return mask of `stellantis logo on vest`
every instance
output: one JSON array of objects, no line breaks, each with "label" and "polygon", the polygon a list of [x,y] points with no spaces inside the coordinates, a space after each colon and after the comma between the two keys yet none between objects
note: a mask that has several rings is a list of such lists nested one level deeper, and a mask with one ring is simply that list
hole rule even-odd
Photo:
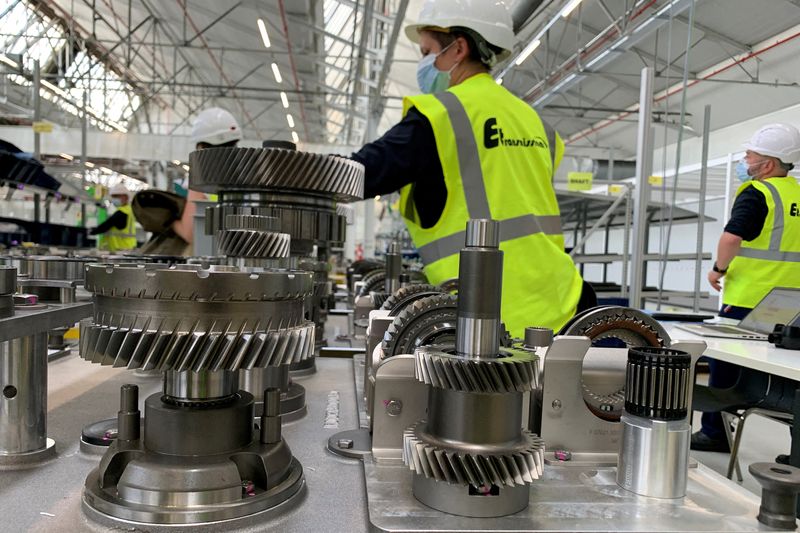
[{"label": "stellantis logo on vest", "polygon": [[485,148],[489,149],[497,147],[501,145],[509,147],[529,147],[533,146],[541,148],[548,148],[544,139],[540,137],[519,139],[517,138],[506,138],[503,131],[497,124],[497,118],[488,118],[484,124],[484,144]]}]

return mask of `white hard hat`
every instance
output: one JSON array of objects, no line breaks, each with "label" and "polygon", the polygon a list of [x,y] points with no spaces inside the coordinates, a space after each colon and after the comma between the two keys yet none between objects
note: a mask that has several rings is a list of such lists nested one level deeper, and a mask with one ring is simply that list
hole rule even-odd
[{"label": "white hard hat", "polygon": [[109,194],[110,196],[121,195],[126,195],[130,196],[131,192],[121,183],[119,183],[110,188]]},{"label": "white hard hat", "polygon": [[749,142],[742,144],[745,149],[765,156],[774,157],[785,163],[793,163],[800,160],[800,131],[795,127],[791,125],[780,123],[776,123],[767,125],[759,129],[752,137]]},{"label": "white hard hat", "polygon": [[413,43],[419,43],[419,31],[431,27],[436,27],[445,29],[455,27],[463,27],[474,31],[489,43],[503,50],[496,58],[500,61],[509,55],[515,44],[512,19],[506,3],[502,0],[427,0],[422,8],[416,24],[407,25],[405,29],[406,34]]},{"label": "white hard hat", "polygon": [[242,134],[238,123],[231,113],[221,108],[213,107],[201,111],[193,123],[192,134],[192,143],[195,145],[201,142],[213,145],[218,145],[242,139]]}]

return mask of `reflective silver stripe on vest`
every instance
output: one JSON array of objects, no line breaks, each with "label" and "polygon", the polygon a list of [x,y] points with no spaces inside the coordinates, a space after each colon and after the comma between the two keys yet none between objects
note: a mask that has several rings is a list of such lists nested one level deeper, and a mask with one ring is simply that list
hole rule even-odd
[{"label": "reflective silver stripe on vest", "polygon": [[491,217],[480,161],[479,152],[470,120],[463,105],[453,93],[447,92],[436,93],[435,97],[444,105],[447,112],[454,132],[460,173],[468,212],[471,219],[487,219]]},{"label": "reflective silver stripe on vest", "polygon": [[784,252],[777,250],[768,250],[748,248],[741,248],[737,255],[742,257],[775,261],[792,262],[800,262],[800,252]]},{"label": "reflective silver stripe on vest", "polygon": [[[545,216],[537,216],[530,214],[499,221],[500,227],[500,240],[503,242],[540,233],[560,236],[562,232],[560,216],[555,215]],[[461,231],[433,241],[418,248],[418,252],[423,261],[427,265],[444,258],[458,253],[465,245],[466,231]]]},{"label": "reflective silver stripe on vest", "polygon": [[556,167],[555,169],[556,149],[556,131],[546,120],[540,119],[544,128],[549,149],[553,172],[553,178],[554,178]]},{"label": "reflective silver stripe on vest", "polygon": [[774,204],[773,226],[770,239],[769,250],[774,251],[779,251],[781,244],[784,228],[784,216],[782,200],[776,187],[765,180],[765,181],[760,182],[768,188],[772,196]]},{"label": "reflective silver stripe on vest", "polygon": [[770,240],[769,248],[765,250],[746,247],[742,247],[737,255],[742,257],[765,260],[791,262],[800,262],[800,252],[784,252],[780,250],[784,227],[784,215],[782,199],[776,187],[765,180],[761,182],[771,193],[774,205],[773,214],[773,225]]}]

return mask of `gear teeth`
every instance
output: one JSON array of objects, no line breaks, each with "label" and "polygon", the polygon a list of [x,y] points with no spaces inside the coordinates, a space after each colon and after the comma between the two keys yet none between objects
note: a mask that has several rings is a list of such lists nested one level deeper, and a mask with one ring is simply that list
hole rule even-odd
[{"label": "gear teeth", "polygon": [[233,331],[213,332],[198,331],[195,325],[187,331],[163,331],[158,328],[147,330],[100,325],[82,321],[81,328],[80,356],[85,360],[105,366],[124,367],[131,369],[186,370],[196,371],[209,370],[233,370],[282,366],[300,362],[313,356],[314,346],[314,324],[310,322],[294,327],[276,330]]},{"label": "gear teeth", "polygon": [[424,422],[420,422],[403,431],[403,459],[405,464],[418,475],[451,484],[480,486],[521,486],[530,484],[542,477],[543,471],[545,446],[542,439],[526,430],[521,431],[525,444],[507,453],[489,454],[478,454],[467,449],[449,448],[426,442],[418,429],[424,426]]},{"label": "gear teeth", "polygon": [[382,292],[384,289],[386,274],[385,269],[381,268],[370,272],[364,276],[362,280],[363,284],[357,296],[366,296],[373,292]]},{"label": "gear teeth", "polygon": [[417,380],[431,386],[461,392],[494,393],[527,392],[537,387],[537,359],[533,354],[520,350],[502,349],[500,357],[489,359],[468,359],[437,350],[436,346],[418,348],[416,352],[415,373]]},{"label": "gear teeth", "polygon": [[274,148],[218,148],[212,152],[201,150],[190,153],[190,187],[205,192],[216,192],[222,189],[274,189],[304,191],[326,194],[341,202],[347,202],[363,199],[364,177],[364,167],[359,163],[343,157]]},{"label": "gear teeth", "polygon": [[429,284],[421,284],[409,285],[402,287],[389,296],[382,304],[381,309],[390,311],[390,316],[395,316],[407,306],[416,300],[428,296],[446,292]]},{"label": "gear teeth", "polygon": [[267,232],[270,231],[277,231],[279,227],[279,218],[253,214],[234,213],[226,215],[225,220],[225,225],[224,229],[229,230],[247,230]]},{"label": "gear teeth", "polygon": [[449,323],[455,325],[456,319],[457,297],[449,294],[441,294],[423,298],[415,301],[401,311],[387,329],[382,342],[382,350],[385,357],[401,354],[408,345],[415,342],[414,336],[411,327],[425,316],[431,320],[442,324]]},{"label": "gear teeth", "polygon": [[285,258],[290,256],[290,234],[239,229],[234,230],[223,230],[218,233],[219,240],[218,244],[220,252],[224,255],[231,257],[252,258]]},{"label": "gear teeth", "polygon": [[629,346],[643,346],[666,347],[670,344],[670,337],[659,323],[647,315],[635,309],[616,306],[605,306],[589,310],[575,317],[559,334],[564,335],[573,335],[586,336],[593,340],[612,338],[623,341]]}]

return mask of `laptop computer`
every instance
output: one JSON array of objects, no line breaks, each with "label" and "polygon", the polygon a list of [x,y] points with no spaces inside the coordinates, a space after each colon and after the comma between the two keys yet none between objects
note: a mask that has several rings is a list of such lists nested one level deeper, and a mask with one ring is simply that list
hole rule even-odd
[{"label": "laptop computer", "polygon": [[698,324],[683,323],[674,325],[677,328],[701,336],[753,340],[767,340],[768,334],[772,332],[776,324],[788,324],[800,315],[800,289],[792,288],[773,288],[756,306],[748,315],[736,325],[728,324],[712,324],[708,323]]}]

